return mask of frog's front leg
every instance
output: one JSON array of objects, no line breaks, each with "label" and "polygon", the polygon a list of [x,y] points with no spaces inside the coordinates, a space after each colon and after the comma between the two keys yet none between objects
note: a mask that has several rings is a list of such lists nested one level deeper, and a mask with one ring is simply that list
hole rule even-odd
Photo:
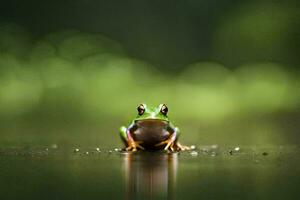
[{"label": "frog's front leg", "polygon": [[127,127],[123,126],[120,129],[120,134],[121,138],[124,143],[126,147],[125,150],[128,151],[137,151],[137,148],[143,149],[144,151],[144,148],[139,144],[143,142],[134,141],[134,140],[130,131],[130,127],[126,128]]}]

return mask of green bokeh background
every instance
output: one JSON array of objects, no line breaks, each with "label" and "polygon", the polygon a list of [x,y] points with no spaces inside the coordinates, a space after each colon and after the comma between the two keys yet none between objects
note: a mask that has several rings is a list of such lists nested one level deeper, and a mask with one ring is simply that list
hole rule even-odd
[{"label": "green bokeh background", "polygon": [[180,1],[159,3],[155,1],[104,2],[91,0],[70,2],[65,4],[54,1],[43,6],[41,2],[33,1],[24,2],[13,1],[2,8],[0,33],[0,145],[48,145],[52,144],[78,146],[121,146],[117,129],[135,117],[137,105],[142,102],[154,105],[165,102],[168,106],[170,119],[183,130],[182,139],[184,143],[202,145],[214,144],[239,145],[275,145],[298,144],[300,103],[299,42],[299,14],[296,1],[283,2],[263,1],[220,2],[214,1]]}]

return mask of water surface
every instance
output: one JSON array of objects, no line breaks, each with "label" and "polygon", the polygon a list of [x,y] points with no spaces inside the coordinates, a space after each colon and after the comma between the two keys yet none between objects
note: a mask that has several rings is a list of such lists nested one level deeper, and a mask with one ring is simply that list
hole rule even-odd
[{"label": "water surface", "polygon": [[194,151],[177,153],[151,152],[127,153],[112,149],[82,148],[78,149],[68,148],[60,148],[55,145],[48,147],[25,148],[21,147],[1,148],[0,153],[0,199],[137,199],[297,199],[299,193],[298,189],[300,185],[300,152],[298,147],[294,146],[286,147],[281,146],[264,148],[254,147],[200,147]]}]

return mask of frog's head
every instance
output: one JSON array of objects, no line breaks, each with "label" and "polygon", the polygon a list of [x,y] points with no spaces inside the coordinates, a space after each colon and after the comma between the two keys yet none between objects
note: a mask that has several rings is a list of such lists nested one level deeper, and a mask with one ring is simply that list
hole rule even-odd
[{"label": "frog's head", "polygon": [[165,104],[161,104],[156,107],[147,106],[146,104],[140,104],[137,108],[138,114],[135,120],[137,121],[142,120],[156,120],[169,121],[167,114],[168,113],[168,109],[166,105]]}]

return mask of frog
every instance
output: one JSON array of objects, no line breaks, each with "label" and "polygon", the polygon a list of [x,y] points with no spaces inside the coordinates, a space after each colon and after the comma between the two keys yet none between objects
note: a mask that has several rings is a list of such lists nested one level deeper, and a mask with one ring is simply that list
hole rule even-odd
[{"label": "frog", "polygon": [[169,110],[166,104],[160,104],[157,106],[149,106],[144,103],[140,103],[137,108],[137,116],[132,121],[128,127],[124,126],[120,126],[119,132],[121,139],[125,146],[124,150],[134,152],[140,150],[164,150],[173,152],[178,151],[190,150],[190,147],[183,145],[179,143],[178,139],[181,133],[178,127],[174,126],[170,121],[168,115]]}]

